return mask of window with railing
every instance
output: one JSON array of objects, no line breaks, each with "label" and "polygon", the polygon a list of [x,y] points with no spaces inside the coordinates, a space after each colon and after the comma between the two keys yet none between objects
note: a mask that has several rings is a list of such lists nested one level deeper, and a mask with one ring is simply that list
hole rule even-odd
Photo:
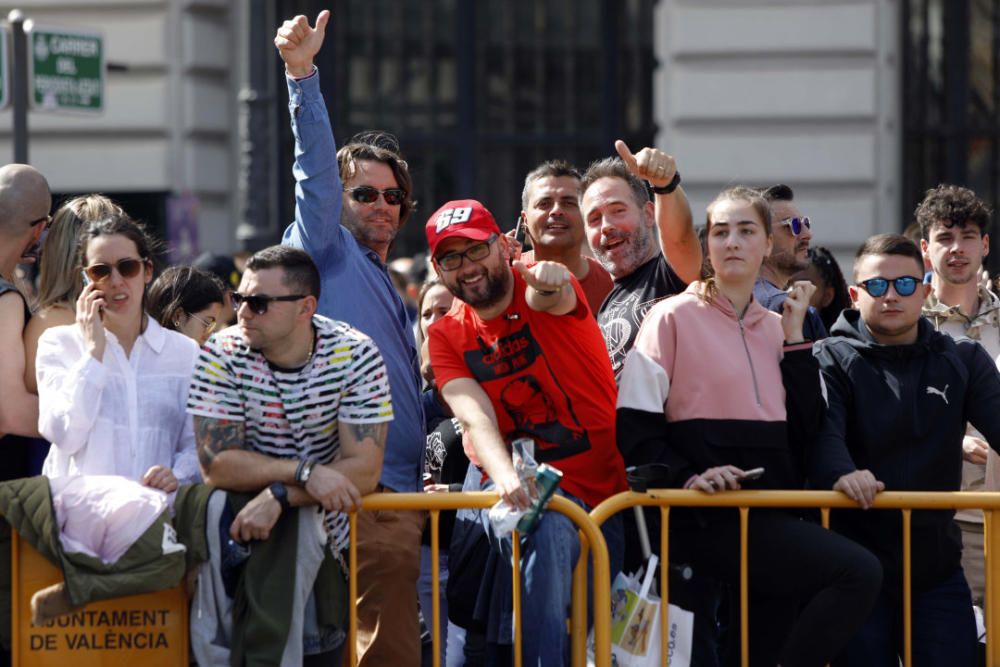
[{"label": "window with railing", "polygon": [[[656,0],[538,0],[534,2],[510,2],[506,0],[429,0],[425,2],[399,2],[388,0],[283,1],[282,16],[302,14],[312,17],[331,4],[333,17],[317,62],[337,141],[343,142],[357,132],[376,128],[396,134],[413,172],[418,210],[399,236],[394,254],[412,254],[425,248],[422,221],[448,199],[469,197],[483,200],[505,230],[512,227],[519,210],[524,175],[545,159],[562,158],[583,166],[596,158],[613,154],[613,139],[623,138],[637,146],[650,145],[656,132],[652,114],[653,10]],[[290,179],[291,134],[283,128],[279,148],[283,172],[280,196],[284,221],[292,219],[292,183]],[[280,128],[288,127],[285,107],[278,104]]]}]

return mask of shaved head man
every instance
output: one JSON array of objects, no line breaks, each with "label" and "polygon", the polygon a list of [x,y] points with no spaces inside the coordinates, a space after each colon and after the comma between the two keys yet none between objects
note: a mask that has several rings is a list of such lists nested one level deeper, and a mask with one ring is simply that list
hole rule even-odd
[{"label": "shaved head man", "polygon": [[27,447],[7,435],[37,437],[38,409],[37,396],[28,392],[24,384],[25,359],[22,333],[30,314],[26,301],[12,282],[17,264],[34,262],[37,257],[39,240],[49,220],[51,197],[46,179],[33,167],[21,164],[10,164],[0,168],[0,344],[4,352],[0,356],[0,393],[4,398],[0,405],[0,481],[27,475]]}]

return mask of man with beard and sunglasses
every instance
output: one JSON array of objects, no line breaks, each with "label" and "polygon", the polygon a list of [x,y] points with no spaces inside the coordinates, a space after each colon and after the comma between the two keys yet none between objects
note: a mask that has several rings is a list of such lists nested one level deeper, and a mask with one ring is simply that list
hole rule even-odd
[{"label": "man with beard and sunglasses", "polygon": [[[931,286],[923,284],[924,259],[915,243],[895,233],[870,237],[857,252],[850,295],[856,308],[843,311],[827,337],[814,348],[826,389],[828,407],[815,445],[807,453],[807,467],[813,487],[839,490],[868,510],[880,491],[958,491],[961,485],[963,440],[968,422],[978,429],[992,448],[1000,447],[1000,375],[984,348],[968,338],[955,339],[937,330],[920,313]],[[976,634],[971,595],[961,564],[962,540],[952,510],[914,510],[911,522],[913,651],[914,665],[975,665]],[[881,594],[872,613],[835,665],[895,665],[902,654],[902,528],[898,512],[833,510],[830,527],[868,548],[881,560],[884,573]]]},{"label": "man with beard and sunglasses", "polygon": [[[753,291],[754,298],[768,309],[779,314],[783,312],[783,305],[788,296],[787,287],[795,274],[809,267],[808,249],[812,236],[810,219],[802,214],[794,202],[794,194],[791,188],[784,184],[778,184],[762,190],[761,194],[771,207],[771,223],[773,238],[773,247],[769,257],[765,258],[760,274]],[[807,340],[819,340],[828,334],[817,311],[810,305],[803,327],[803,334]]]},{"label": "man with beard and sunglasses", "polygon": [[[512,465],[510,445],[517,438],[532,438],[536,461],[553,465],[563,473],[559,493],[588,508],[626,488],[624,468],[615,440],[616,386],[600,331],[590,312],[580,285],[565,266],[556,262],[510,263],[511,243],[500,231],[491,213],[476,200],[457,200],[444,205],[430,217],[425,229],[433,262],[442,281],[457,299],[450,312],[429,327],[431,362],[440,391],[467,434],[490,484],[510,506],[525,510],[531,504],[531,494]],[[569,610],[572,570],[579,553],[577,530],[561,513],[545,513],[535,532],[522,539],[523,605],[523,649],[524,665],[564,665],[569,653],[566,625]],[[510,596],[500,592],[510,583],[510,535],[491,541],[497,547],[497,570],[483,574],[475,622],[485,624],[489,651],[499,659],[511,652]],[[621,563],[621,529],[619,521],[604,523],[614,573]],[[473,522],[486,516],[462,511],[457,520]],[[469,474],[479,481],[479,472],[472,467]]]},{"label": "man with beard and sunglasses", "polygon": [[27,303],[12,281],[17,264],[34,262],[37,258],[39,241],[50,220],[51,197],[49,187],[43,175],[30,165],[8,164],[0,169],[0,338],[4,351],[0,358],[0,444],[3,452],[0,465],[0,481],[29,475],[28,445],[13,436],[38,437],[38,398],[25,387],[25,355],[22,334],[30,315]]},{"label": "man with beard and sunglasses", "polygon": [[[295,139],[296,221],[285,230],[283,243],[308,251],[321,272],[323,289],[318,305],[318,313],[348,323],[373,338],[387,364],[395,417],[390,425],[379,491],[412,492],[421,490],[426,427],[420,395],[421,380],[413,324],[385,266],[389,249],[398,231],[413,211],[412,180],[393,136],[379,133],[356,138],[338,151],[313,61],[322,45],[330,12],[322,11],[312,28],[304,15],[286,21],[278,30],[274,42],[285,64],[293,135]],[[385,510],[358,514],[358,650],[362,665],[418,665],[421,652],[417,602],[421,534],[426,516],[425,512]]]}]

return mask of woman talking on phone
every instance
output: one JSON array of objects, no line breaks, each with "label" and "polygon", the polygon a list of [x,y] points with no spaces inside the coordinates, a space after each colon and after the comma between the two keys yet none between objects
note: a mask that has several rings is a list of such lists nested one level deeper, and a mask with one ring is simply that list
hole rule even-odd
[{"label": "woman talking on phone", "polygon": [[125,215],[113,215],[85,226],[80,238],[78,255],[85,285],[76,303],[76,324],[51,328],[40,337],[36,364],[39,399],[39,431],[53,444],[42,470],[50,478],[82,474],[121,475],[170,493],[180,483],[200,480],[191,421],[184,407],[198,347],[194,341],[180,333],[166,330],[145,312],[145,290],[153,274],[151,242],[141,227]]},{"label": "woman talking on phone", "polygon": [[[802,489],[801,460],[821,424],[824,407],[817,364],[811,353],[811,342],[803,339],[802,325],[813,286],[805,281],[793,283],[782,315],[770,312],[752,298],[753,284],[772,245],[770,209],[758,192],[742,187],[724,191],[707,207],[707,248],[713,275],[690,285],[685,292],[656,304],[647,315],[621,375],[618,403],[619,443],[628,465],[655,462],[666,463],[674,485],[711,494],[743,488]],[[882,568],[866,549],[799,516],[794,510],[751,509],[748,546],[751,665],[820,666],[830,662],[866,618],[879,590]],[[671,561],[689,562],[736,588],[739,581],[739,523],[736,509],[682,509],[671,512]],[[739,657],[733,646],[723,652],[722,663]],[[734,618],[731,640],[739,641]]]}]

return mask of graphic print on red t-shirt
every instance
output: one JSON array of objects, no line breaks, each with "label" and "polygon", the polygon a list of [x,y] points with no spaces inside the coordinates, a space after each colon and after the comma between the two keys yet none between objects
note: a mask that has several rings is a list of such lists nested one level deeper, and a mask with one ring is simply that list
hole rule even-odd
[{"label": "graphic print on red t-shirt", "polygon": [[530,325],[526,323],[513,333],[500,339],[492,346],[477,336],[478,349],[467,350],[463,355],[467,366],[476,380],[486,388],[488,394],[496,397],[513,424],[513,431],[509,432],[509,438],[531,437],[536,442],[536,459],[540,462],[552,461],[586,451],[591,447],[587,431],[581,424],[574,411],[571,400],[551,372],[539,345],[532,333]]}]

